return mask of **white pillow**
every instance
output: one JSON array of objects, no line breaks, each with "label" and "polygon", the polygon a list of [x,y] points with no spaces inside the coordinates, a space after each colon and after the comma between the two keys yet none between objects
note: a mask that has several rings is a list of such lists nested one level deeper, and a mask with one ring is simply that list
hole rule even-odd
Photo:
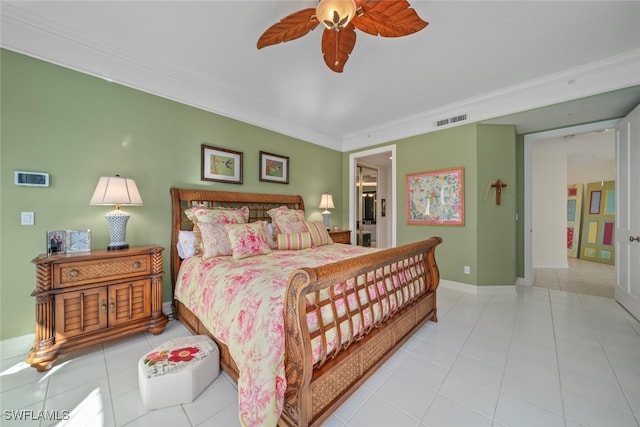
[{"label": "white pillow", "polygon": [[194,245],[194,240],[195,236],[193,231],[181,230],[180,229],[178,239],[177,248],[180,259],[185,259],[189,258],[193,256],[195,252]]}]

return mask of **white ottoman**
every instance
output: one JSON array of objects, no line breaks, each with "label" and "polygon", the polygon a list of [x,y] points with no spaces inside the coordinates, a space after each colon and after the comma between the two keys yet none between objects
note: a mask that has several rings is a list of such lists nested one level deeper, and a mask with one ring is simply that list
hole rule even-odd
[{"label": "white ottoman", "polygon": [[204,335],[192,336],[172,339],[156,348],[139,360],[138,367],[138,382],[142,401],[146,409],[153,409],[192,402],[219,374],[219,351],[215,343],[208,337]]}]

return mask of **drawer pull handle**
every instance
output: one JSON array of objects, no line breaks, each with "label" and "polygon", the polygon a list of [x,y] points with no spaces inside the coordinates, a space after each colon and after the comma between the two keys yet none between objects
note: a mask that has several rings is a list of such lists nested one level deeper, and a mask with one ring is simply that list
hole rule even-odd
[{"label": "drawer pull handle", "polygon": [[70,271],[69,275],[72,277],[77,277],[79,275],[79,271],[75,269],[74,269]]},{"label": "drawer pull handle", "polygon": [[106,300],[103,299],[101,302],[101,312],[103,313],[107,313]]},{"label": "drawer pull handle", "polygon": [[110,300],[109,308],[111,313],[114,313],[115,311],[115,305],[112,297]]},{"label": "drawer pull handle", "polygon": [[137,269],[141,267],[141,263],[138,261],[137,261],[133,263],[133,267]]}]

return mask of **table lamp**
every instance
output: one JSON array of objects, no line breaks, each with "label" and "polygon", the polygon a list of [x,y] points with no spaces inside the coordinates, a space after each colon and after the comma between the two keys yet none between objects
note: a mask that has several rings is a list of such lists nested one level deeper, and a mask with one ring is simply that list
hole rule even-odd
[{"label": "table lamp", "polygon": [[109,225],[111,243],[107,246],[107,250],[119,250],[128,248],[129,246],[126,241],[126,225],[130,215],[119,208],[122,206],[142,206],[143,204],[141,197],[134,180],[130,178],[124,178],[117,175],[116,176],[102,177],[100,178],[90,202],[90,205],[114,205],[116,209],[104,215]]},{"label": "table lamp", "polygon": [[322,213],[323,218],[323,222],[326,229],[329,230],[330,226],[330,218],[331,212],[327,209],[331,209],[335,208],[332,196],[331,194],[322,194],[320,203],[319,208],[326,209]]}]

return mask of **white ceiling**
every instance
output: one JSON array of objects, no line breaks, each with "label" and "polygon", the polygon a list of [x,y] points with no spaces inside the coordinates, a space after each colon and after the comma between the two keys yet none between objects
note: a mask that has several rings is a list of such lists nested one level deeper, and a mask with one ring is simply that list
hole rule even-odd
[{"label": "white ceiling", "polygon": [[[408,37],[384,39],[358,32],[356,46],[341,75],[330,71],[324,63],[320,49],[321,27],[297,40],[257,50],[256,41],[266,28],[292,12],[316,5],[315,1],[37,1],[1,2],[1,43],[3,47],[331,148],[346,151],[432,131],[438,119],[466,113],[471,121],[516,124],[520,134],[623,116],[640,102],[640,1],[410,1],[420,16],[431,24],[424,30]],[[553,109],[543,107],[558,103]]]}]

